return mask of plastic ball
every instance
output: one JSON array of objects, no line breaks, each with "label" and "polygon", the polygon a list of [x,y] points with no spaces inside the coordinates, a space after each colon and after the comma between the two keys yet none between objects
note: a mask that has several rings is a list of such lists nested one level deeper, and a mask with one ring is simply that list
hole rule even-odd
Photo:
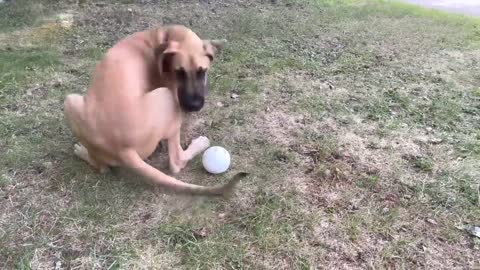
[{"label": "plastic ball", "polygon": [[215,174],[219,174],[227,171],[230,165],[231,159],[229,152],[225,148],[218,146],[214,146],[209,148],[203,153],[202,162],[205,169],[210,173]]}]

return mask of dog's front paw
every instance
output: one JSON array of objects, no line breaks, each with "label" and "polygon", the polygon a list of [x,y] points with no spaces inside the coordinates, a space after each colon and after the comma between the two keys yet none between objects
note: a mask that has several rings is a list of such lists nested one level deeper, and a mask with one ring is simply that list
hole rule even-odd
[{"label": "dog's front paw", "polygon": [[74,154],[82,159],[87,160],[88,160],[88,151],[82,144],[78,143],[77,142],[74,146]]},{"label": "dog's front paw", "polygon": [[204,136],[200,136],[192,141],[192,147],[193,145],[196,151],[194,152],[201,152],[205,150],[210,146],[210,142],[208,138]]}]

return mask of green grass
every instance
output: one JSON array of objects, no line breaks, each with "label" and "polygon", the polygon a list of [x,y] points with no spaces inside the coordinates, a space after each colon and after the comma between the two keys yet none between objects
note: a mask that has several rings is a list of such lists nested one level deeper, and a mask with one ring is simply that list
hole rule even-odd
[{"label": "green grass", "polygon": [[31,262],[33,255],[34,254],[29,253],[28,254],[24,254],[20,259],[16,266],[16,269],[23,270],[28,270],[32,269],[31,265],[30,261]]},{"label": "green grass", "polygon": [[[459,224],[479,224],[478,161],[479,157],[478,110],[480,101],[478,71],[479,20],[387,1],[299,1],[253,2],[246,7],[236,3],[203,5],[165,1],[160,4],[141,4],[128,0],[119,4],[106,1],[104,5],[88,1],[77,4],[64,3],[53,8],[50,0],[33,5],[22,0],[0,6],[0,33],[36,32],[48,17],[60,11],[75,10],[77,23],[71,30],[54,29],[39,38],[22,35],[22,43],[0,38],[0,198],[5,198],[0,218],[0,268],[34,269],[51,267],[55,257],[67,268],[145,269],[311,269],[321,265],[326,268],[475,268],[476,255],[474,239],[455,228]],[[96,63],[110,46],[123,36],[159,23],[159,18],[187,25],[206,38],[227,38],[227,46],[217,57],[210,75],[209,105],[195,118],[205,120],[183,135],[186,142],[199,135],[207,135],[214,144],[226,147],[233,156],[232,170],[247,170],[251,175],[241,183],[235,195],[228,200],[195,198],[165,194],[142,182],[139,177],[121,168],[102,176],[72,154],[74,139],[63,119],[62,102],[67,93],[84,93]],[[195,158],[178,177],[183,180],[200,184],[216,184],[227,181],[229,175],[212,176],[203,172],[200,158]],[[159,158],[153,165],[167,169],[166,159]],[[134,9],[129,16],[124,4]],[[424,250],[436,250],[433,255]]]},{"label": "green grass", "polygon": [[[467,174],[457,173],[445,173],[440,176],[437,182],[427,185],[425,190],[428,195],[431,196],[432,200],[439,205],[446,208],[451,208],[464,207],[467,209],[474,209],[479,207],[479,184],[473,177]],[[459,208],[458,211],[462,212]]]},{"label": "green grass", "polygon": [[167,224],[159,229],[160,235],[167,247],[181,252],[182,260],[183,264],[195,266],[201,269],[208,269],[216,266],[231,267],[235,269],[242,268],[244,263],[243,260],[245,256],[245,249],[240,242],[235,245],[227,244],[225,240],[229,240],[229,234],[234,232],[233,228],[226,226],[224,228],[214,232],[215,236],[211,237],[207,235],[202,235],[202,230],[206,230],[205,227],[194,230],[191,229],[196,225],[175,225]]},{"label": "green grass", "polygon": [[378,176],[374,175],[369,175],[371,176],[366,176],[363,178],[358,182],[358,186],[362,188],[372,189],[375,188],[380,180]]},{"label": "green grass", "polygon": [[433,169],[434,164],[432,160],[429,158],[418,158],[414,160],[414,167],[415,167],[420,170],[426,172],[431,172]]},{"label": "green grass", "polygon": [[38,19],[42,17],[46,12],[45,8],[41,4],[33,5],[28,4],[26,0],[22,0],[18,1],[13,1],[10,3],[5,3],[0,6],[0,14],[4,15],[0,19],[0,32],[6,32],[14,30],[20,28],[33,25],[38,22]]},{"label": "green grass", "polygon": [[1,74],[0,79],[0,96],[3,100],[19,94],[18,92],[18,88],[25,85],[26,82],[34,83],[30,76],[39,76],[39,74],[48,72],[57,66],[61,64],[59,53],[55,51],[35,48],[36,49],[23,49],[2,51],[0,55],[0,70]]},{"label": "green grass", "polygon": [[480,138],[478,134],[475,137],[475,135],[465,141],[460,141],[458,145],[458,148],[462,155],[467,156],[480,157]]}]

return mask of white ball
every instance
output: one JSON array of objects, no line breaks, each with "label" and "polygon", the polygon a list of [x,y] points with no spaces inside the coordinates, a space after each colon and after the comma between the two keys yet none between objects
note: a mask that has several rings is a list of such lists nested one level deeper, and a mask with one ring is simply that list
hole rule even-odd
[{"label": "white ball", "polygon": [[209,172],[213,174],[219,174],[224,172],[228,169],[230,165],[231,159],[229,152],[225,148],[218,146],[214,146],[207,149],[204,153],[202,158],[202,162],[205,169]]}]

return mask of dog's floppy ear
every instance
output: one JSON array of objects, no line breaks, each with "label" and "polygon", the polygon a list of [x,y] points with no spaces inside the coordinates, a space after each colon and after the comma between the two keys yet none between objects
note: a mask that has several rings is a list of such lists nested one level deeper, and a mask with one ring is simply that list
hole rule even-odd
[{"label": "dog's floppy ear", "polygon": [[217,53],[219,53],[224,47],[227,42],[224,38],[223,40],[205,40],[203,41],[204,45],[204,49],[208,58],[212,61]]},{"label": "dog's floppy ear", "polygon": [[171,72],[173,67],[172,66],[172,62],[173,58],[178,51],[179,49],[179,43],[175,41],[169,41],[169,42],[159,47],[157,54],[157,58],[162,62],[160,63],[162,70],[162,72]]}]

